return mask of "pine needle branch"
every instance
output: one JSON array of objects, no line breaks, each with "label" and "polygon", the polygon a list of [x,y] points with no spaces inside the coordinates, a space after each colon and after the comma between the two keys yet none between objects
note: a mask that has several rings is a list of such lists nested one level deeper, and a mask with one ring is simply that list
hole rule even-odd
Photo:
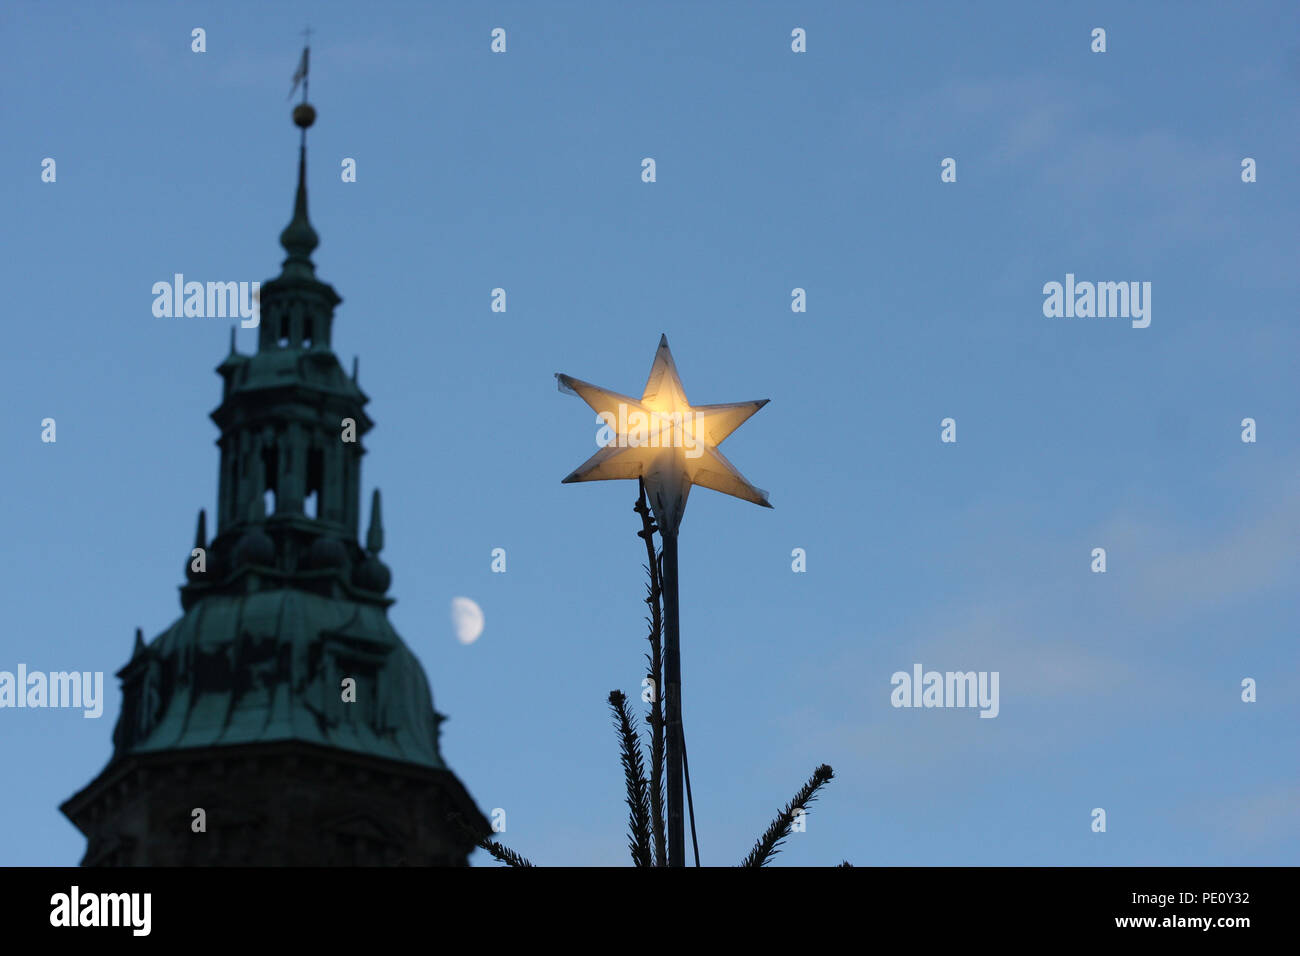
[{"label": "pine needle branch", "polygon": [[646,780],[639,740],[632,725],[626,697],[622,692],[615,690],[610,693],[609,702],[614,712],[616,726],[620,737],[621,761],[625,772],[627,792],[626,798],[629,809],[629,848],[635,865],[639,867],[649,867],[653,865],[651,851],[649,786]]},{"label": "pine needle branch", "polygon": [[652,538],[657,530],[647,503],[644,481],[639,481],[639,499],[633,508],[641,518],[642,529],[637,535],[645,542],[647,553],[646,569],[649,579],[645,601],[652,612],[648,620],[650,653],[646,655],[652,691],[651,707],[648,718],[651,730],[650,761],[650,797],[655,856],[655,866],[667,866],[664,781],[665,771],[665,723],[662,701],[662,635],[663,631],[662,588],[659,558]]},{"label": "pine needle branch", "polygon": [[532,863],[505,846],[480,835],[468,826],[460,814],[453,811],[446,816],[460,832],[499,861],[513,867],[534,867]]},{"label": "pine needle branch", "polygon": [[779,846],[790,833],[794,822],[795,810],[804,809],[816,798],[817,791],[833,777],[833,771],[829,765],[823,764],[816,769],[810,779],[778,815],[742,863],[742,867],[761,867],[778,852]]}]

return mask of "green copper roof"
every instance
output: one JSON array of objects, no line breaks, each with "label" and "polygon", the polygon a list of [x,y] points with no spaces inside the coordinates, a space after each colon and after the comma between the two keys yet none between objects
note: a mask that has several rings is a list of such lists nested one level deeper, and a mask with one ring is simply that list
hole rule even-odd
[{"label": "green copper roof", "polygon": [[[119,726],[119,751],[141,752],[294,739],[444,769],[438,745],[440,723],[422,667],[391,626],[383,608],[320,596],[289,587],[231,596],[206,597],[134,657],[121,674],[128,699]],[[355,702],[343,701],[343,678],[356,680]]]}]

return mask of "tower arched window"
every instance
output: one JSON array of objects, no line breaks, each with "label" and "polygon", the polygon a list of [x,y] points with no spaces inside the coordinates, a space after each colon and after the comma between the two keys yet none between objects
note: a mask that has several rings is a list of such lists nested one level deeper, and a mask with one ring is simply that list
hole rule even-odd
[{"label": "tower arched window", "polygon": [[278,448],[274,443],[263,448],[262,452],[265,480],[265,496],[266,514],[269,516],[275,513],[276,503],[278,492],[279,462]]},{"label": "tower arched window", "polygon": [[304,502],[304,512],[309,518],[323,518],[323,509],[322,505],[324,472],[324,454],[320,448],[314,447],[309,449],[307,459],[306,498]]}]

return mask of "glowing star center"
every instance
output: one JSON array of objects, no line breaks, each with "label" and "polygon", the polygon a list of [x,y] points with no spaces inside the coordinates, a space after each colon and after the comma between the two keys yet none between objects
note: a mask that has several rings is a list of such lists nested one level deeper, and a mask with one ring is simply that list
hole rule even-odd
[{"label": "glowing star center", "polygon": [[695,459],[704,455],[704,445],[699,436],[703,433],[704,413],[696,411],[678,411],[668,412],[631,407],[626,403],[619,403],[617,413],[602,411],[597,413],[596,420],[600,427],[597,432],[596,442],[599,447],[646,448],[674,448],[682,450],[686,458]]}]

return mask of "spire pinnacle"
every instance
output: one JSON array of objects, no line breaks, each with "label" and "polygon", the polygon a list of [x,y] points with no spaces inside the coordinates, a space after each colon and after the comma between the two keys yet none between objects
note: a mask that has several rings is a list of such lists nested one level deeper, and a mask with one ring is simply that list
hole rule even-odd
[{"label": "spire pinnacle", "polygon": [[302,131],[298,172],[298,181],[292,220],[281,234],[280,241],[288,256],[283,264],[285,274],[303,277],[314,277],[314,265],[309,257],[319,243],[319,239],[309,220],[305,177],[306,157],[306,131],[315,122],[316,112],[310,104],[303,102],[293,109],[293,121]]},{"label": "spire pinnacle", "polygon": [[198,515],[196,538],[194,546],[197,549],[204,549],[207,547],[206,524],[206,514],[205,509],[200,509]]},{"label": "spire pinnacle", "polygon": [[379,489],[375,489],[372,496],[372,504],[369,529],[368,528],[366,547],[369,552],[376,555],[382,551],[384,540],[382,517],[381,498]]}]

